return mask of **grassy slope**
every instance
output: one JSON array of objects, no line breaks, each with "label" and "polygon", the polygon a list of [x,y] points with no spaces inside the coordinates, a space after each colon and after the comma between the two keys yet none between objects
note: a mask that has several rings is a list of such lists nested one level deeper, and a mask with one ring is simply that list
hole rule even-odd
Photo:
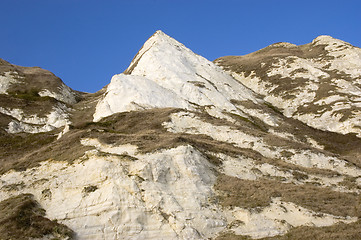
[{"label": "grassy slope", "polygon": [[0,202],[0,239],[5,240],[15,239],[20,240],[34,238],[40,238],[47,235],[52,236],[55,238],[67,238],[72,239],[74,236],[73,231],[64,225],[50,220],[45,217],[45,210],[43,210],[33,198],[31,194],[22,194],[15,197],[10,198]]}]

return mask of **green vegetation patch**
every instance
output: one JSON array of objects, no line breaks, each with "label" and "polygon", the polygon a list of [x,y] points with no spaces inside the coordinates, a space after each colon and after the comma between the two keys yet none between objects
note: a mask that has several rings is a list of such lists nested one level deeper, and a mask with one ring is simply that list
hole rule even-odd
[{"label": "green vegetation patch", "polygon": [[39,94],[40,90],[38,89],[28,89],[30,90],[16,91],[12,91],[8,92],[9,95],[14,97],[17,98],[23,99],[29,101],[48,101],[52,99],[54,98],[52,98],[47,96],[43,97],[42,98]]}]

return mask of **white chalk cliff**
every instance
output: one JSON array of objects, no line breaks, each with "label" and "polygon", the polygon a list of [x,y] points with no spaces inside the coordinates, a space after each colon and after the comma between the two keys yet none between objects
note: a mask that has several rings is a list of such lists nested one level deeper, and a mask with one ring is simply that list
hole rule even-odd
[{"label": "white chalk cliff", "polygon": [[[361,205],[359,201],[361,189],[361,141],[359,129],[361,116],[360,49],[338,40],[323,35],[304,47],[283,43],[275,44],[247,58],[221,58],[213,63],[198,55],[161,31],[157,31],[145,43],[125,72],[114,76],[106,88],[94,94],[78,93],[60,84],[51,89],[40,89],[34,94],[11,89],[28,76],[4,61],[0,65],[0,104],[6,98],[10,106],[0,105],[0,146],[4,152],[0,154],[0,204],[21,194],[30,194],[45,212],[45,217],[63,224],[73,231],[73,235],[61,235],[57,229],[50,233],[38,233],[43,236],[28,235],[23,238],[49,239],[54,236],[63,239],[241,239],[246,236],[253,240],[268,237],[291,239],[302,229],[316,239],[332,231],[340,235],[328,235],[332,240],[341,236],[346,239],[361,237],[359,232]],[[282,88],[280,81],[298,81],[293,90]],[[318,51],[316,55],[292,55],[295,48],[298,54],[301,50]],[[0,227],[0,238],[10,239],[11,234]],[[328,84],[337,90],[316,92]],[[8,208],[0,209],[0,223],[7,213]],[[298,110],[305,104],[314,105],[302,113]],[[267,50],[278,56],[270,60]],[[17,78],[16,70],[24,75]],[[31,105],[24,104],[26,98]]]},{"label": "white chalk cliff", "polygon": [[167,107],[184,108],[190,110],[194,110],[200,106],[211,106],[216,108],[219,113],[225,111],[237,113],[237,109],[231,102],[232,99],[237,101],[248,100],[257,101],[253,93],[214,64],[201,56],[197,55],[180,43],[158,30],[143,46],[131,63],[126,72],[113,77],[107,89],[104,99],[98,103],[94,116],[95,121],[112,114],[118,112],[151,108],[158,107]]}]

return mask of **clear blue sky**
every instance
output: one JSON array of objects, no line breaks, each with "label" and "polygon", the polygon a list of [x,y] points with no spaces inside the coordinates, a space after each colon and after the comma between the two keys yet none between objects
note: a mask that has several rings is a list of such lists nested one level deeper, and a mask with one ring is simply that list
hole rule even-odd
[{"label": "clear blue sky", "polygon": [[319,35],[327,34],[361,47],[361,0],[305,0],[301,1],[283,0],[251,0],[247,1],[235,0],[119,0],[0,0],[1,17],[0,40],[0,57],[16,65],[29,66],[39,66],[53,72],[72,88],[80,91],[95,92],[110,82],[111,76],[124,71],[142,45],[158,28],[181,42],[195,52],[211,60],[227,55],[242,55],[255,51],[275,42],[285,41],[297,44],[306,44]]}]

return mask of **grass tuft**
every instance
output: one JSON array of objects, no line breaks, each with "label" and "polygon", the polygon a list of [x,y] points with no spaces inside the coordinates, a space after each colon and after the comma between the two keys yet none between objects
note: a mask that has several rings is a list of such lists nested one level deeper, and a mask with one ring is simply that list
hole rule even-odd
[{"label": "grass tuft", "polygon": [[34,238],[40,238],[51,235],[57,238],[61,238],[74,239],[74,233],[71,229],[64,225],[59,223],[55,220],[50,220],[44,217],[45,215],[45,210],[41,208],[37,202],[33,199],[33,195],[29,194],[20,194],[22,195],[15,196],[0,202],[0,240],[9,240],[13,239],[22,240]]}]

